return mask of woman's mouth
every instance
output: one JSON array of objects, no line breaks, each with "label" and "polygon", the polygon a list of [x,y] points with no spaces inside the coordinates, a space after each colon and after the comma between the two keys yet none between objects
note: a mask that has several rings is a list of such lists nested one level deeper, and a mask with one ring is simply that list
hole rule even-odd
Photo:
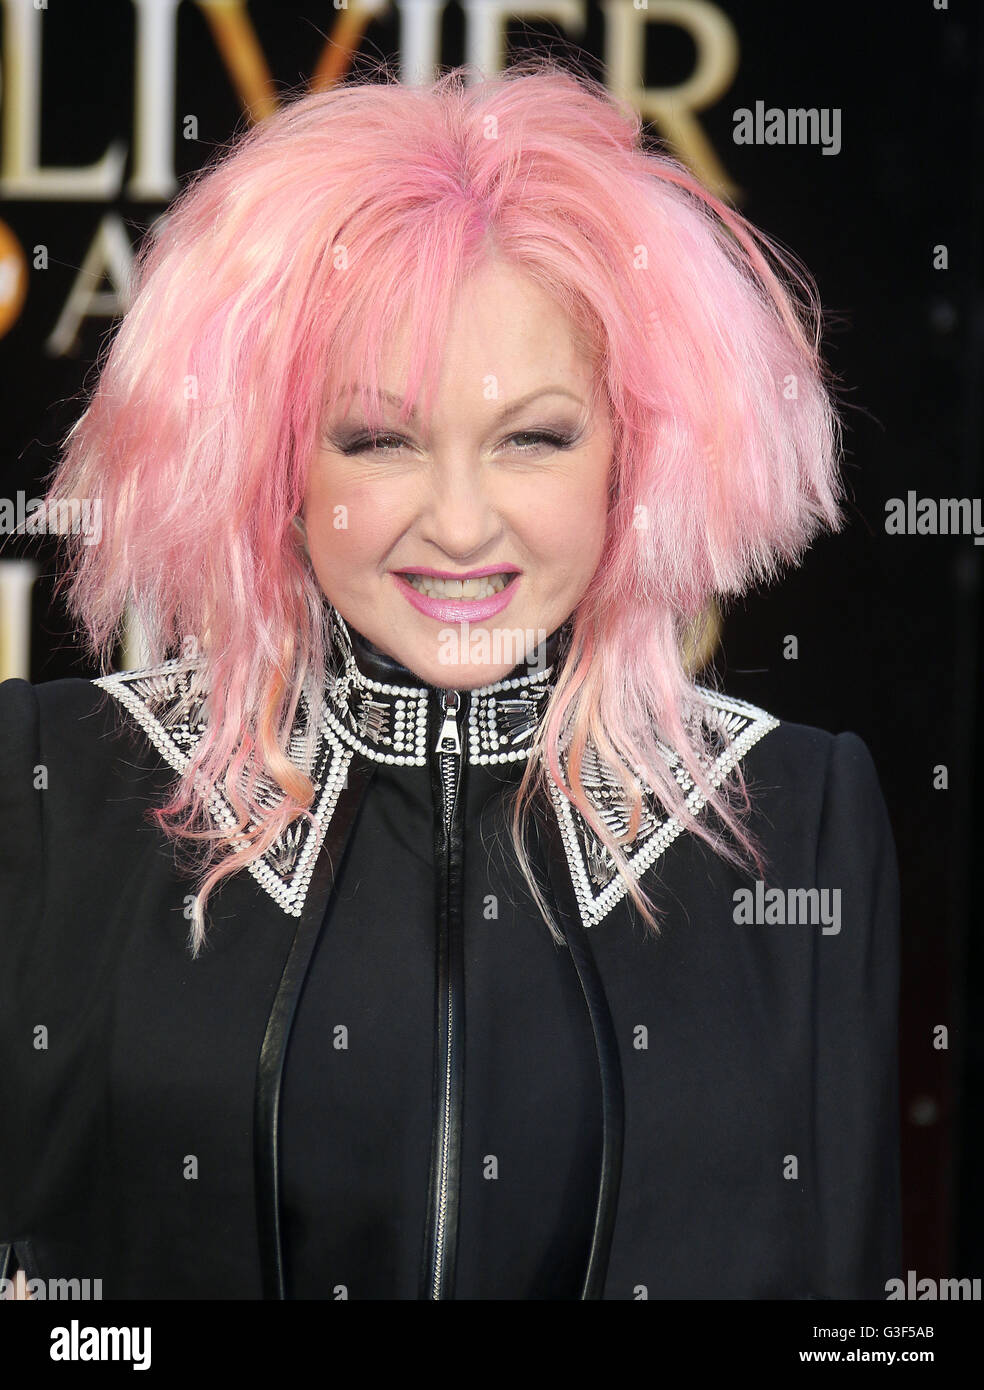
[{"label": "woman's mouth", "polygon": [[510,603],[518,585],[519,571],[507,571],[461,580],[404,572],[392,571],[393,577],[397,587],[413,608],[425,616],[443,623],[480,622],[496,616]]},{"label": "woman's mouth", "polygon": [[456,598],[470,600],[491,598],[504,589],[517,577],[517,572],[506,572],[462,580],[437,578],[427,575],[420,575],[404,572],[399,576],[409,583],[420,593],[428,597],[439,598]]}]

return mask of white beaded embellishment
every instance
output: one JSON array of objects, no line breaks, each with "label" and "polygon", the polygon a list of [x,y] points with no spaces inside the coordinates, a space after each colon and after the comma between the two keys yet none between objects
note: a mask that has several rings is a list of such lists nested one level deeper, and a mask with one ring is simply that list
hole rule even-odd
[{"label": "white beaded embellishment", "polygon": [[[383,684],[362,674],[344,650],[345,672],[326,683],[312,759],[307,732],[313,709],[307,693],[301,695],[289,756],[311,779],[316,792],[310,816],[294,821],[261,856],[246,866],[255,880],[288,916],[301,916],[315,865],[355,751],[374,762],[423,767],[429,758],[428,724],[430,687]],[[202,661],[175,659],[152,668],[115,674],[92,681],[126,708],[168,765],[183,774],[204,731],[203,700],[193,678]],[[551,691],[552,666],[530,675],[506,679],[471,692],[463,754],[472,764],[506,763],[527,758]],[[582,921],[587,928],[600,923],[628,891],[608,851],[548,774],[548,780]],[[751,704],[697,686],[697,703],[690,712],[711,731],[718,750],[708,766],[710,785],[719,788],[749,749],[779,724],[779,720]],[[642,815],[628,866],[639,880],[685,828],[677,816],[666,817],[655,794],[635,772],[643,793]],[[589,740],[582,767],[582,782],[607,827],[619,838],[628,830],[628,807],[623,789],[600,759]],[[707,802],[670,748],[661,749],[686,795],[686,805],[696,815]],[[215,788],[208,806],[215,823],[231,832],[236,820],[226,797]],[[260,779],[260,803],[271,809],[283,798],[279,788]],[[249,842],[240,834],[234,842],[239,849]]]},{"label": "white beaded embellishment", "polygon": [[550,679],[554,668],[548,666],[536,674],[515,678],[508,678],[473,691],[467,719],[468,760],[475,765],[519,761],[529,757],[531,743],[552,691]]},{"label": "white beaded embellishment", "polygon": [[[587,929],[599,924],[629,891],[608,851],[560,789],[548,771],[549,791],[555,808],[582,922]],[[779,726],[780,720],[753,705],[697,686],[702,721],[718,735],[719,750],[707,769],[710,783],[717,790],[748,751],[764,736]],[[642,818],[633,843],[639,846],[627,862],[637,881],[651,868],[685,826],[676,815],[667,817],[654,793],[638,779],[643,789]],[[582,769],[582,781],[604,823],[618,837],[628,830],[628,806],[621,787],[592,751],[590,743]],[[674,753],[668,759],[678,783],[686,793],[686,807],[696,816],[707,802]]]},{"label": "white beaded embellishment", "polygon": [[[287,915],[299,918],[303,909],[314,868],[353,755],[322,716],[313,764],[307,765],[303,755],[306,724],[311,707],[303,694],[299,703],[301,713],[290,740],[291,758],[312,780],[316,791],[310,814],[291,823],[262,855],[246,865],[249,873]],[[108,692],[131,713],[169,767],[183,774],[202,735],[201,702],[192,695],[192,675],[199,663],[175,659],[156,667],[97,678],[92,683]],[[216,824],[231,832],[237,821],[226,797],[216,787],[207,805]],[[279,789],[260,779],[260,802],[271,809],[283,796]],[[250,843],[242,833],[231,841],[237,850]]]},{"label": "white beaded embellishment", "polygon": [[[403,685],[383,683],[366,676],[358,666],[344,621],[333,606],[329,606],[331,640],[342,666],[342,673],[327,678],[325,690],[328,722],[342,741],[371,760],[387,764],[425,766],[429,756],[428,717],[433,688],[420,682]],[[528,758],[534,734],[552,690],[550,682],[553,666],[529,674],[507,678],[469,691],[463,754],[468,762],[483,764],[512,762]]]}]

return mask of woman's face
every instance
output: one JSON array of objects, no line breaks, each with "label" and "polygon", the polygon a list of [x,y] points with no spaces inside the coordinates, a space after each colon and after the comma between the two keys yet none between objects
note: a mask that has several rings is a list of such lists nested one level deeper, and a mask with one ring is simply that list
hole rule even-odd
[{"label": "woman's face", "polygon": [[[468,690],[503,678],[573,612],[596,570],[603,548],[612,442],[610,411],[591,412],[592,369],[576,348],[568,318],[531,280],[502,265],[489,265],[462,290],[446,344],[432,418],[399,424],[398,408],[408,374],[407,343],[401,333],[383,365],[383,431],[371,440],[356,395],[325,420],[310,471],[303,513],[312,565],[325,595],[352,626],[428,684]],[[486,576],[461,590],[454,577]]]}]

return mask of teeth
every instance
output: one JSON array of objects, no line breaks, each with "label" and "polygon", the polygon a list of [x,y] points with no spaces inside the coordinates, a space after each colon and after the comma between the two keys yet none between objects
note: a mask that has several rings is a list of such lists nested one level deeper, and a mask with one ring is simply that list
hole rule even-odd
[{"label": "teeth", "polygon": [[512,575],[504,573],[464,580],[441,579],[404,573],[401,577],[411,584],[418,592],[433,598],[460,598],[476,600],[490,598],[505,588]]}]

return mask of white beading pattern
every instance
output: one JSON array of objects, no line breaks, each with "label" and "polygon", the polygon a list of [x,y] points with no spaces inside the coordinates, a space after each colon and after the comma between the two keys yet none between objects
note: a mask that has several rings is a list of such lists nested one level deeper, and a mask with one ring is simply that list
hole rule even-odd
[{"label": "white beading pattern", "polygon": [[[291,759],[311,777],[316,792],[309,817],[290,824],[262,855],[245,866],[257,882],[290,917],[301,916],[314,868],[353,755],[322,716],[313,763],[304,758],[306,720],[310,719],[310,704],[302,694],[299,717],[290,736]],[[183,774],[203,733],[200,697],[193,691],[193,677],[201,662],[177,659],[156,667],[97,678],[92,683],[108,692],[131,713],[166,763],[176,771]],[[208,807],[215,824],[231,833],[237,820],[227,798],[216,787],[209,798]],[[281,798],[267,779],[259,778],[259,802],[271,809]],[[236,849],[245,848],[250,841],[241,832],[231,841]]]},{"label": "white beading pattern", "polygon": [[[617,870],[614,860],[550,775],[550,793],[558,819],[581,918],[585,928],[596,927],[628,892],[628,886]],[[690,709],[718,739],[718,751],[705,768],[711,786],[717,791],[752,746],[781,723],[778,719],[750,703],[697,686],[699,703]],[[653,791],[635,771],[643,792],[643,814],[632,844],[639,847],[627,857],[630,870],[639,881],[685,828],[678,816],[667,816]],[[628,805],[612,775],[588,753],[581,776],[595,808],[610,830],[619,835],[628,829]],[[675,753],[666,759],[685,795],[687,808],[695,815],[706,806],[706,796],[696,787]]]},{"label": "white beading pattern", "polygon": [[[355,751],[371,760],[390,765],[424,766],[428,759],[429,687],[378,683],[361,673],[352,661],[342,676],[328,676],[312,758],[307,734],[313,706],[305,693],[289,743],[292,761],[309,775],[316,790],[310,816],[294,822],[247,868],[255,880],[290,917],[302,914],[314,868]],[[128,710],[165,762],[183,774],[204,731],[204,695],[194,679],[203,661],[176,659],[150,669],[118,673],[93,680]],[[462,756],[477,765],[517,761],[529,756],[531,743],[552,688],[550,667],[530,675],[502,680],[472,693]],[[628,891],[609,852],[549,776],[551,794],[582,920],[587,928],[600,923]],[[697,686],[698,700],[689,713],[702,721],[718,745],[706,768],[711,786],[718,789],[753,745],[779,725],[779,720],[751,704]],[[668,817],[636,768],[634,775],[643,792],[642,816],[628,861],[632,873],[640,880],[685,827],[677,816]],[[622,788],[589,741],[582,769],[582,781],[600,817],[617,837],[628,832],[628,805]],[[707,802],[678,760],[664,745],[664,754],[695,815]],[[216,825],[231,832],[237,821],[227,798],[215,788],[207,804]],[[282,798],[279,788],[260,776],[260,803],[271,810]],[[239,849],[249,842],[241,833],[232,841]]]}]

